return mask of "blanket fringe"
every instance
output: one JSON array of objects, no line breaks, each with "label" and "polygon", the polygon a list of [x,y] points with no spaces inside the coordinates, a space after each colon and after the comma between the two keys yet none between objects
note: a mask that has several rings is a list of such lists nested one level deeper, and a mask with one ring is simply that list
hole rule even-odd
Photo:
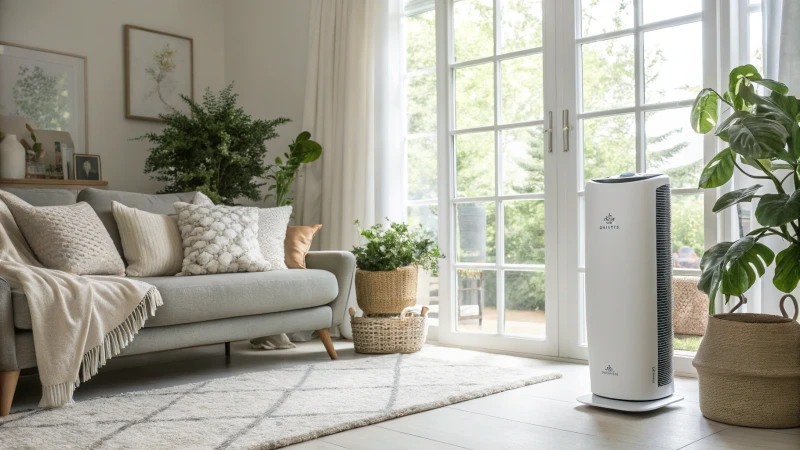
[{"label": "blanket fringe", "polygon": [[143,299],[126,319],[118,326],[106,334],[102,343],[91,349],[84,354],[78,377],[75,381],[42,387],[43,393],[39,408],[57,407],[72,402],[74,390],[80,385],[81,381],[85,382],[98,373],[98,370],[106,365],[107,361],[124,350],[138,332],[144,325],[149,315],[154,317],[156,308],[163,305],[163,301],[159,291],[152,286]]}]

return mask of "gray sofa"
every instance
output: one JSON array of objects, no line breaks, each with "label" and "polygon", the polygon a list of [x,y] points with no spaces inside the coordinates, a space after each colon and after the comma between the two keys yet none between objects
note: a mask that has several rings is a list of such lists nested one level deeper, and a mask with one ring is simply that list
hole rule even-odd
[{"label": "gray sofa", "polygon": [[[317,329],[332,360],[337,358],[326,329],[340,324],[344,320],[349,297],[354,294],[353,283],[355,268],[355,257],[349,252],[309,252],[306,259],[308,269],[179,277],[166,276],[139,279],[158,287],[164,303],[120,356],[226,342],[226,353],[230,351],[228,342],[261,336]],[[121,253],[120,237],[111,211],[112,200],[153,213],[174,214],[173,203],[177,201],[194,202],[195,193],[152,195],[89,189],[78,192],[58,189],[20,189],[4,188],[34,206],[62,205],[85,201],[95,209]],[[0,278],[0,380],[4,392],[13,392],[20,369],[37,367],[30,314],[24,292],[12,290],[6,281]],[[12,399],[3,394],[0,416],[8,414]],[[14,386],[7,386],[12,378]]]}]

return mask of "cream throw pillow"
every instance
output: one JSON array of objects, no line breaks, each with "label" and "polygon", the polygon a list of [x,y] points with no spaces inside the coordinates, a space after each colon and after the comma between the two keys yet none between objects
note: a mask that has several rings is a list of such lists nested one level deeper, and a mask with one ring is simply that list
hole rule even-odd
[{"label": "cream throw pillow", "polygon": [[127,275],[135,277],[171,276],[181,272],[183,256],[181,238],[176,218],[164,215],[151,213],[128,207],[118,202],[112,201],[112,210],[120,235],[125,258],[128,264],[125,270]]},{"label": "cream throw pillow", "polygon": [[234,272],[254,272],[271,270],[271,266],[262,256],[258,241],[259,208],[227,206],[222,205],[210,206],[176,202],[174,206],[178,214],[178,225],[181,235],[184,254],[181,275],[195,275]]},{"label": "cream throw pillow", "polygon": [[259,217],[258,240],[261,252],[270,265],[272,270],[283,269],[288,269],[285,263],[284,244],[286,237],[287,228],[292,212],[292,206],[282,206],[284,207],[266,208],[259,209]]},{"label": "cream throw pillow", "polygon": [[0,198],[5,201],[13,215],[16,222],[37,258],[45,267],[78,275],[124,275],[125,269],[123,261],[106,229],[92,207],[84,202],[62,206],[34,207],[10,193],[0,191]]}]

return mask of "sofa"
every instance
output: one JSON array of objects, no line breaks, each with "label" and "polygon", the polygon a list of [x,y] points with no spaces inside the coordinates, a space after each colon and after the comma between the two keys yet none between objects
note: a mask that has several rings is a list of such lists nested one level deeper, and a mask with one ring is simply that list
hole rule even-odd
[{"label": "sofa", "polygon": [[[327,329],[341,324],[345,317],[349,297],[354,294],[355,257],[349,252],[320,251],[307,253],[306,261],[307,269],[276,270],[267,272],[136,278],[158,287],[164,303],[119,356],[131,355],[212,344],[226,343],[226,355],[230,350],[229,342],[261,336],[317,329],[329,356],[333,359],[337,357]],[[0,277],[0,389],[1,394],[0,416],[8,415],[19,370],[37,367],[30,313],[24,293],[11,289],[8,283]],[[95,189],[81,190],[3,188],[34,206],[52,206],[86,202],[96,211],[122,256],[120,237],[111,209],[112,201],[153,213],[174,214],[173,203],[178,201],[193,202],[197,193],[153,195]]]}]

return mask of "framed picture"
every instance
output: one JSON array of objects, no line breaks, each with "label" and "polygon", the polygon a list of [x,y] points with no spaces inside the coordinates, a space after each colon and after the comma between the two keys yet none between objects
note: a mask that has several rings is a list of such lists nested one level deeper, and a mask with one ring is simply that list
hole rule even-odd
[{"label": "framed picture", "polygon": [[160,121],[159,114],[169,113],[175,110],[188,113],[188,106],[181,100],[180,95],[185,95],[193,99],[193,40],[190,38],[125,24],[124,52],[125,56],[126,118]]},{"label": "framed picture", "polygon": [[76,180],[85,180],[98,181],[102,180],[100,156],[98,155],[78,154],[74,154],[72,163],[74,178]]},{"label": "framed picture", "polygon": [[[82,56],[8,43],[0,42],[0,115],[4,118],[18,118],[20,123],[29,123],[33,129],[60,131],[69,133],[76,152],[83,153],[88,152],[88,124],[87,101],[87,59]],[[19,130],[20,138],[27,136],[23,129]],[[16,130],[4,130],[12,134]]]}]

